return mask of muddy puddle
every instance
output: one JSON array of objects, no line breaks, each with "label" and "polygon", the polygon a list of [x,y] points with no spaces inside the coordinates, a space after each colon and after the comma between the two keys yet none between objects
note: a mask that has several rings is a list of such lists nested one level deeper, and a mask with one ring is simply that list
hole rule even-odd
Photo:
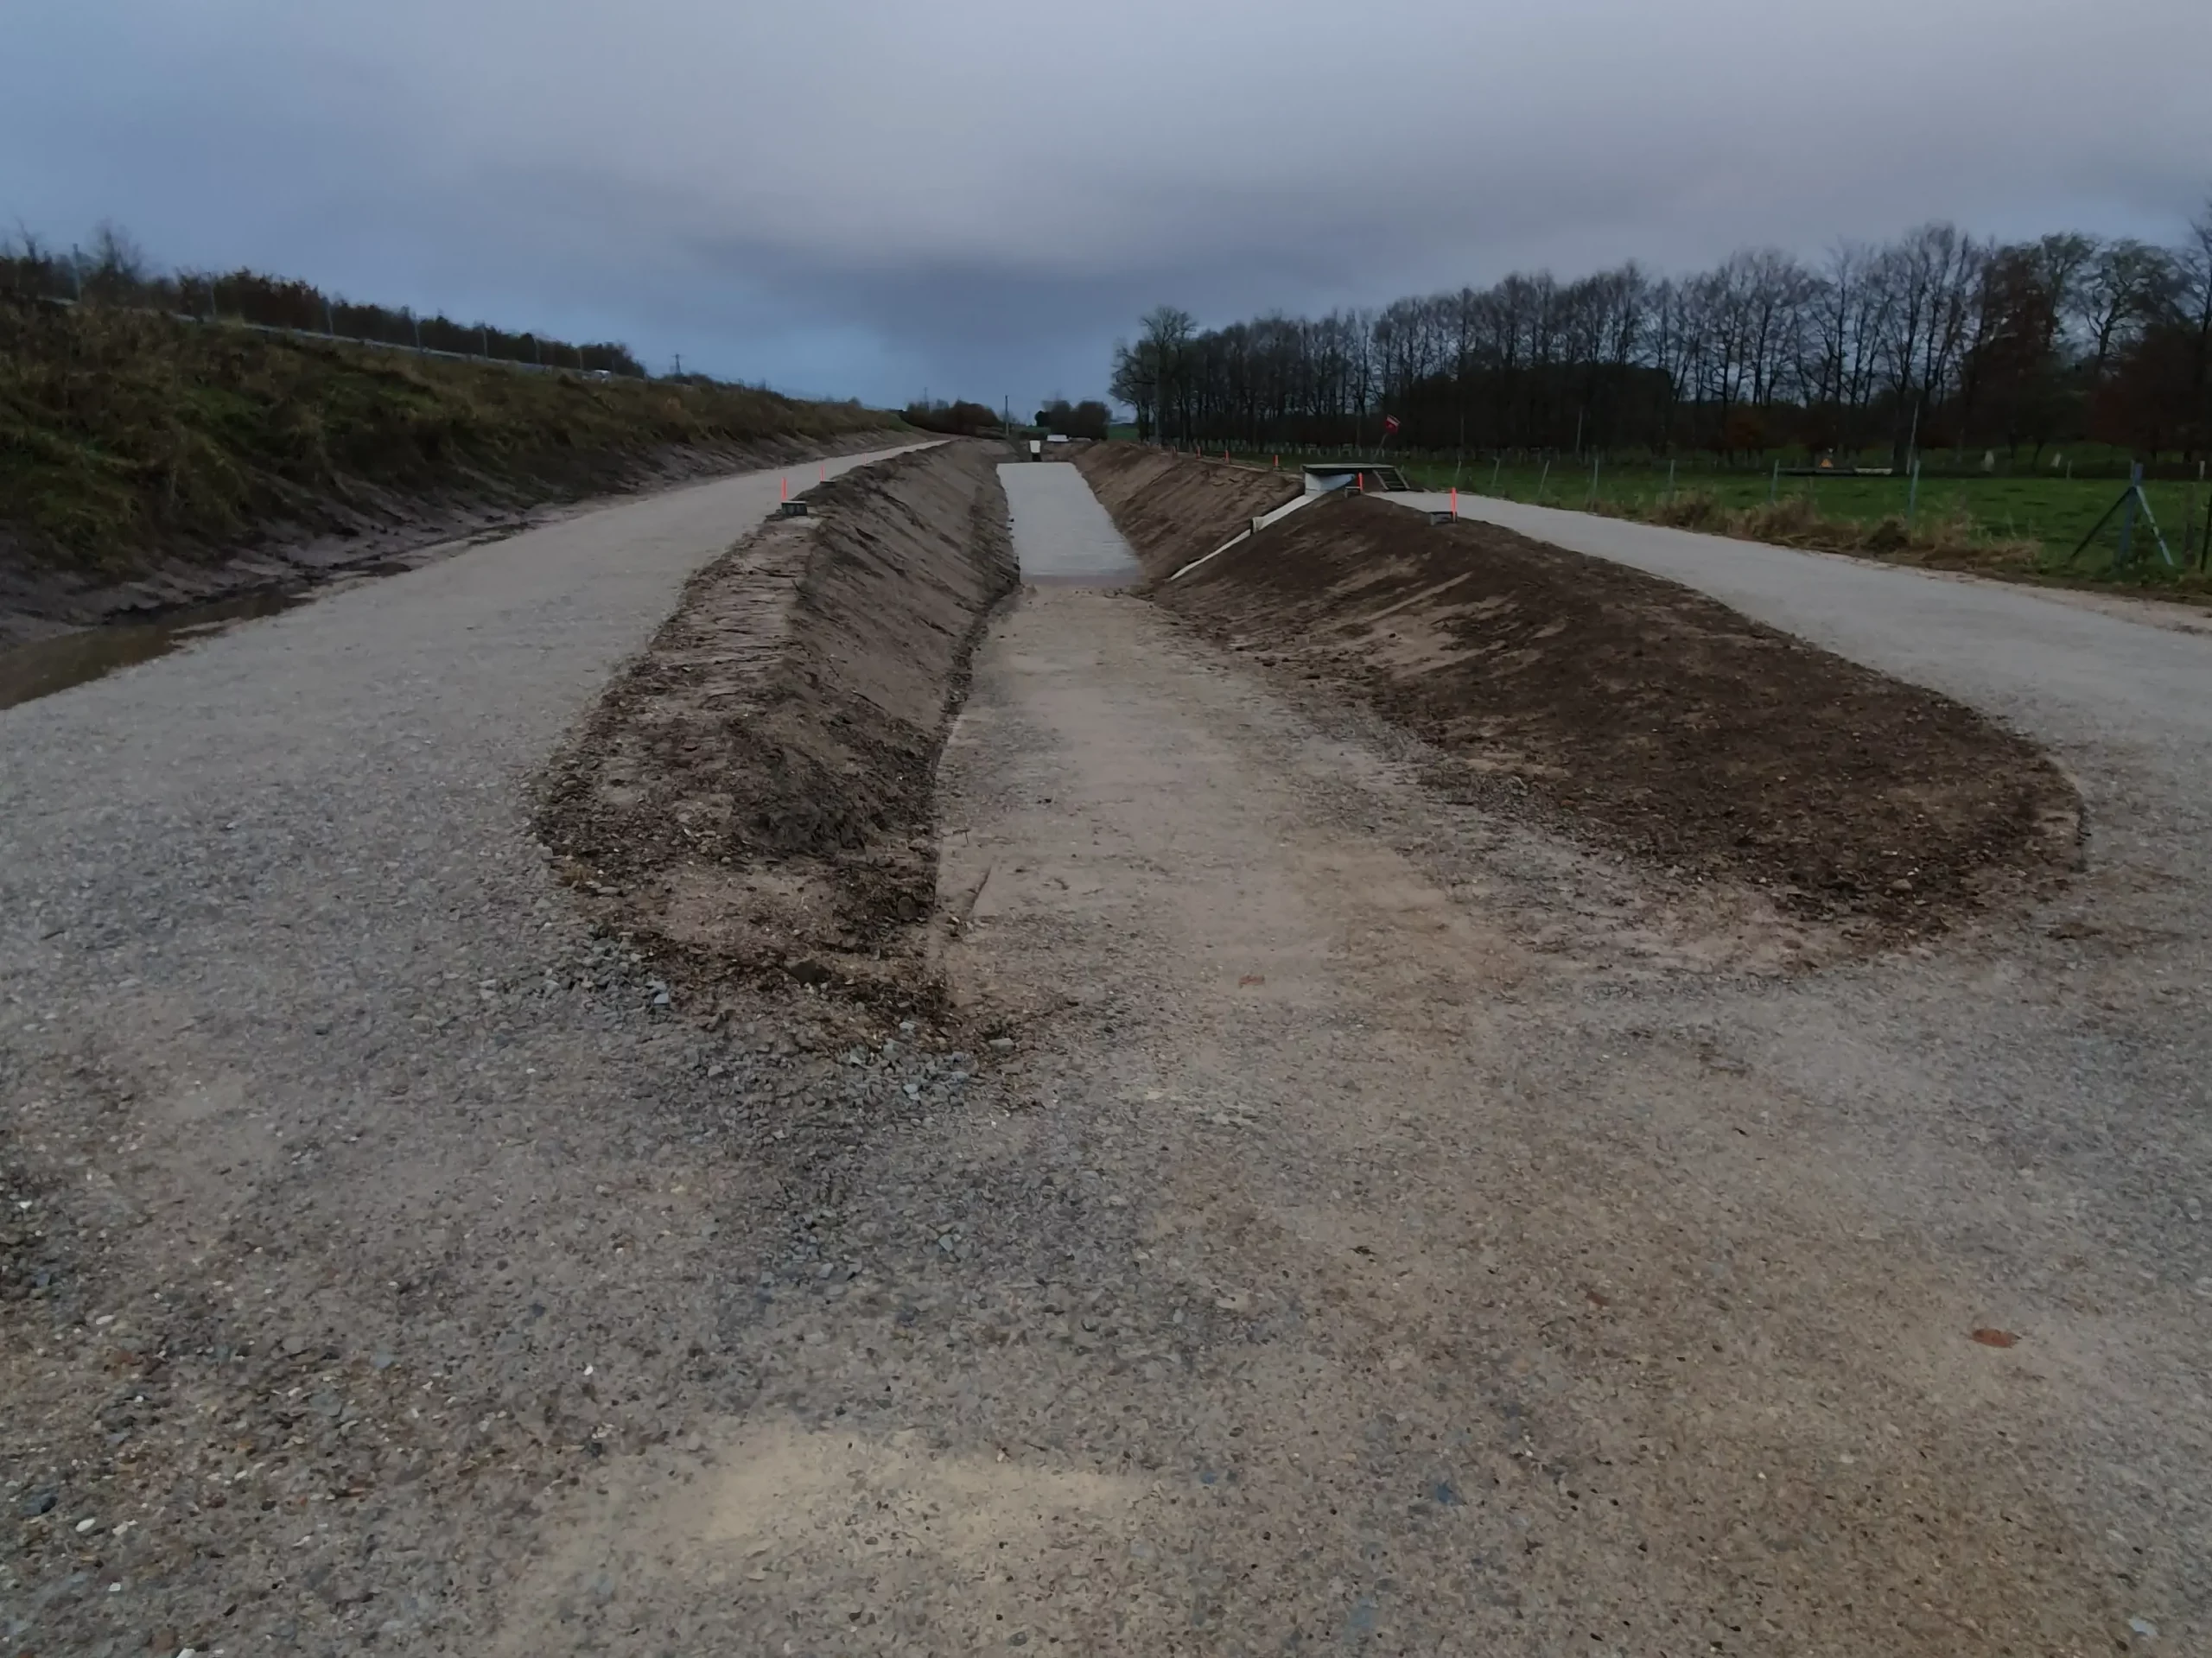
[{"label": "muddy puddle", "polygon": [[0,647],[0,710],[41,698],[159,657],[243,622],[269,617],[329,596],[364,581],[408,572],[512,533],[510,527],[350,566],[323,579],[258,591],[169,611],[142,621],[103,623],[26,644]]},{"label": "muddy puddle", "polygon": [[0,650],[0,710],[92,681],[111,672],[162,657],[183,645],[225,630],[238,622],[276,614],[307,601],[326,589],[297,589],[268,592],[173,612],[149,622],[106,624]]}]

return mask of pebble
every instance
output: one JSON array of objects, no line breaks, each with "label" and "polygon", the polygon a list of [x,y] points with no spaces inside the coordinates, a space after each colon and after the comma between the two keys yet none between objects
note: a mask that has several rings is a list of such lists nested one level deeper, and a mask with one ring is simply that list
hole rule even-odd
[{"label": "pebble", "polygon": [[87,1516],[78,1521],[74,1528],[78,1534],[86,1534],[97,1529],[99,1523],[96,1517]]},{"label": "pebble", "polygon": [[1010,1051],[1016,1046],[1012,1038],[1000,1037],[991,1039],[988,1045],[994,1051],[1005,1052]]}]

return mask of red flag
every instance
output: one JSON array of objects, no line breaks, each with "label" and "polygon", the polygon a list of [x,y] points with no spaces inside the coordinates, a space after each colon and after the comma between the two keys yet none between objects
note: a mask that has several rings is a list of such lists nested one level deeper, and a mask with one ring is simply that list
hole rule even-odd
[{"label": "red flag", "polygon": [[1383,422],[1383,429],[1386,435],[1396,434],[1400,429],[1400,422],[1395,417],[1386,416]]}]

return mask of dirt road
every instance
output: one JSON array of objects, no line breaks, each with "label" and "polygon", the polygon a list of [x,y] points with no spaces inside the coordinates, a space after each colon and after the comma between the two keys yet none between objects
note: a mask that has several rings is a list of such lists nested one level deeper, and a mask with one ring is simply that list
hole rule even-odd
[{"label": "dirt road", "polygon": [[[702,1030],[581,928],[528,839],[518,782],[709,548],[657,520],[473,555],[5,716],[9,1191],[53,1225],[9,1236],[11,1314],[38,1347],[6,1352],[8,1496],[20,1540],[0,1589],[8,1639],[36,1649],[512,1652],[1247,1652],[1948,1654],[2195,1651],[2210,1642],[2204,1090],[2202,895],[2156,820],[2193,787],[2139,745],[2093,778],[2089,870],[2056,906],[1812,977],[1768,976],[1727,913],[1656,897],[1635,866],[1429,795],[1408,740],[1192,637],[1145,600],[1059,584],[1033,588],[993,628],[939,777],[946,972],[980,1026],[977,1051],[909,1066],[923,1032],[818,1054],[773,1009]],[[1024,561],[1062,568],[1084,486],[1065,467],[1007,485]]]}]

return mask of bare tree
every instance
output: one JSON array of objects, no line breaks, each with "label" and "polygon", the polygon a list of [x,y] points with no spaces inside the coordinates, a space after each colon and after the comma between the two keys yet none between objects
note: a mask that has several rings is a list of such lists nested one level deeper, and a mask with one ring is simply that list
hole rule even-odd
[{"label": "bare tree", "polygon": [[1885,425],[1896,464],[1937,443],[1965,453],[1970,433],[2002,433],[2008,446],[2070,435],[2154,448],[2169,438],[2212,444],[2212,204],[2209,202],[2183,246],[2172,251],[2065,232],[2002,248],[1936,223],[1881,246],[1838,245],[1816,270],[1777,250],[1745,251],[1709,270],[1654,282],[1632,264],[1562,283],[1546,271],[1513,272],[1489,288],[1402,298],[1376,313],[1339,311],[1313,319],[1274,314],[1204,332],[1172,308],[1147,317],[1143,340],[1115,353],[1115,395],[1180,438],[1344,445],[1374,441],[1377,405],[1401,422],[1409,448],[1700,447],[1736,454],[1788,446],[1851,450]]},{"label": "bare tree", "polygon": [[2102,380],[2114,356],[2140,325],[2149,319],[2172,282],[2172,266],[2169,255],[2137,239],[2123,239],[2100,246],[2082,267],[2068,300],[2070,311],[2084,331],[2092,379]]},{"label": "bare tree", "polygon": [[1174,437],[1178,442],[1192,439],[1193,405],[1188,358],[1196,323],[1188,311],[1162,304],[1141,319],[1145,347],[1149,352],[1159,391],[1157,405],[1163,438],[1166,436],[1170,414],[1176,417]]}]

